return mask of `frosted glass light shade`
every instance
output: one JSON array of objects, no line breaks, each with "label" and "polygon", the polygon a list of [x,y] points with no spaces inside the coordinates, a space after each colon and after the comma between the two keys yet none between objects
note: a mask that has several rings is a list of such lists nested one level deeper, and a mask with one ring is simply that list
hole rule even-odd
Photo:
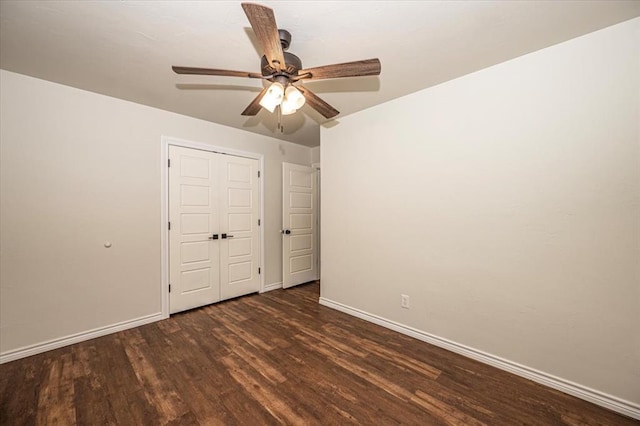
[{"label": "frosted glass light shade", "polygon": [[303,94],[294,86],[291,85],[286,89],[284,102],[290,104],[295,110],[300,109],[304,105],[306,100]]},{"label": "frosted glass light shade", "polygon": [[280,106],[282,115],[289,115],[295,113],[297,110],[294,106],[292,102],[287,101],[286,97],[285,99]]},{"label": "frosted glass light shade", "polygon": [[262,107],[266,109],[270,112],[274,111],[276,107],[282,103],[284,92],[284,88],[282,84],[277,82],[273,82],[259,103]]}]

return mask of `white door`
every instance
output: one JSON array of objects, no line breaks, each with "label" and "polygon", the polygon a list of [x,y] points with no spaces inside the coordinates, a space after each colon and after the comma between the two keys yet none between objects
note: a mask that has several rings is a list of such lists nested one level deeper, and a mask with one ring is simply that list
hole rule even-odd
[{"label": "white door", "polygon": [[221,235],[220,246],[221,300],[259,291],[260,287],[260,278],[259,274],[260,262],[259,229],[259,181],[258,176],[259,164],[258,160],[225,155],[220,155],[219,159],[220,171],[220,208],[221,224],[220,229]]},{"label": "white door", "polygon": [[220,300],[219,241],[211,239],[215,233],[219,233],[219,212],[218,199],[219,183],[217,161],[219,156],[215,153],[179,147],[169,146],[169,155],[171,165],[169,172],[169,186],[170,256],[169,260],[170,294],[170,312],[173,313],[215,302]]},{"label": "white door", "polygon": [[260,239],[259,224],[260,200],[258,175],[259,167],[258,160],[169,145],[170,166],[169,171],[169,242],[170,314],[254,292],[260,290]]},{"label": "white door", "polygon": [[316,170],[310,167],[287,163],[283,163],[283,228],[282,232],[283,244],[283,287],[286,288],[318,279],[318,271],[316,245],[318,234],[316,225],[317,203],[317,187]]}]

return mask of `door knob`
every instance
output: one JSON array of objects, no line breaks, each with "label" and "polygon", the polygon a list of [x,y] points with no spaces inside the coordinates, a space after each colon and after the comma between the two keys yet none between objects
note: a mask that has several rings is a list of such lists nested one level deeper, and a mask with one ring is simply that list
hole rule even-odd
[{"label": "door knob", "polygon": [[223,233],[222,235],[221,233],[221,238],[224,239],[233,238],[234,236],[235,235],[230,235]]},{"label": "door knob", "polygon": [[291,231],[287,229],[283,232],[287,235],[291,234]]},{"label": "door knob", "polygon": [[208,238],[211,240],[217,240],[219,236],[217,235],[219,234],[214,234]]}]

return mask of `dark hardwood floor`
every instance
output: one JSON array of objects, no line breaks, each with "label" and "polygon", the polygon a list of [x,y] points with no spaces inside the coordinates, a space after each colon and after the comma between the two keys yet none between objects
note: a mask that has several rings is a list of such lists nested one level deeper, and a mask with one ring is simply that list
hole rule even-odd
[{"label": "dark hardwood floor", "polygon": [[81,425],[117,424],[122,425],[200,424],[205,425],[317,424],[426,425],[436,424],[485,425],[628,425],[640,423],[594,405],[483,364],[324,307],[318,305],[319,285],[315,283],[290,289],[249,296],[174,315],[170,319],[8,363],[0,366],[0,423],[4,425],[40,424]]}]

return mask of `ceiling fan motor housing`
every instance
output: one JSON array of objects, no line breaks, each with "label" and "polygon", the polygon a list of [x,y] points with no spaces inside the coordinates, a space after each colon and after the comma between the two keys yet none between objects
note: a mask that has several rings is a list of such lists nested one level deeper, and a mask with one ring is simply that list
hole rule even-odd
[{"label": "ceiling fan motor housing", "polygon": [[[298,70],[302,69],[302,63],[299,57],[291,53],[287,52],[283,52],[284,57],[286,66],[282,71],[290,75],[297,75]],[[262,56],[261,61],[261,72],[263,76],[267,76],[272,75],[278,71],[270,65],[267,60],[265,56]]]}]

